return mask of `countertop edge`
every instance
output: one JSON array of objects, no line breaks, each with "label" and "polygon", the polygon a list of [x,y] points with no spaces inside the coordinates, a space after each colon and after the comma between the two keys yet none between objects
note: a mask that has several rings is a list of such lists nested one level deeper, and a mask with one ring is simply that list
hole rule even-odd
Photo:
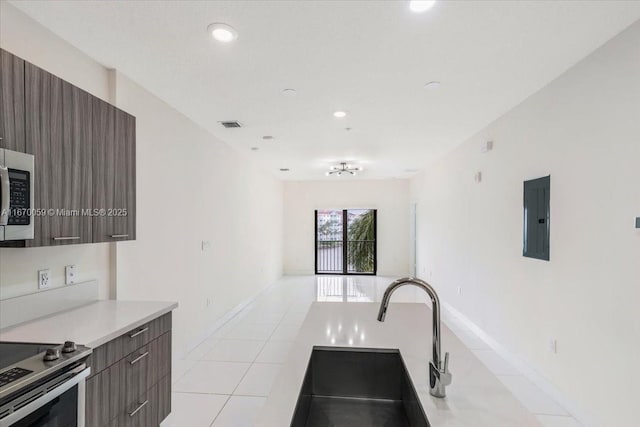
[{"label": "countertop edge", "polygon": [[[35,319],[4,329],[0,330],[0,341],[14,342],[51,343],[60,343],[70,339],[79,344],[94,348],[98,347],[152,320],[160,317],[178,308],[179,304],[174,301],[99,300],[84,305]],[[78,324],[82,325],[78,328],[74,328]]]},{"label": "countertop edge", "polygon": [[127,332],[140,326],[148,322],[172,311],[178,307],[178,302],[168,302],[169,305],[148,315],[143,317],[136,321],[129,324],[125,327],[122,327],[112,332],[107,335],[84,344],[85,345],[92,348],[96,348],[122,335]]}]

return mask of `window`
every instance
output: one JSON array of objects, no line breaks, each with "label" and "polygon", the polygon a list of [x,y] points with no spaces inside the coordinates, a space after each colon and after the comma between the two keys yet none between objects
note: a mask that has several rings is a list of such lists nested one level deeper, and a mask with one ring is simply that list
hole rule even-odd
[{"label": "window", "polygon": [[347,210],[315,210],[315,268],[316,274],[364,274],[375,275],[377,267],[376,227],[377,211],[370,209],[351,209]]}]

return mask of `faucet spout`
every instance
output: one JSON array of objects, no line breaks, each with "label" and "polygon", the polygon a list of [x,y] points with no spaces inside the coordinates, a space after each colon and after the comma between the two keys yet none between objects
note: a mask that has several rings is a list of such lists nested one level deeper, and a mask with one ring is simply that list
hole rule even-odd
[{"label": "faucet spout", "polygon": [[432,358],[430,362],[430,394],[436,397],[442,398],[446,396],[445,387],[451,383],[451,374],[448,370],[448,353],[444,356],[444,364],[441,357],[441,324],[440,313],[441,309],[439,297],[433,287],[423,280],[411,277],[406,277],[395,281],[389,285],[384,294],[381,303],[378,314],[378,321],[384,322],[389,304],[391,296],[397,289],[405,285],[413,285],[425,291],[430,297],[432,304]]}]

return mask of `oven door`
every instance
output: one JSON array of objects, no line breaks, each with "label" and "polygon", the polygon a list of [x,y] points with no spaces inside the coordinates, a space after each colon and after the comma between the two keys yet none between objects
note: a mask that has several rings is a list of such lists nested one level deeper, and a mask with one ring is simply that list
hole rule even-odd
[{"label": "oven door", "polygon": [[0,419],[0,427],[53,427],[85,427],[85,407],[86,379],[90,373],[90,369],[83,364],[59,377],[54,378],[9,403],[14,406],[5,418]]},{"label": "oven door", "polygon": [[22,153],[4,149],[0,149],[0,241],[25,240],[34,238],[33,210],[34,206],[34,155]]}]

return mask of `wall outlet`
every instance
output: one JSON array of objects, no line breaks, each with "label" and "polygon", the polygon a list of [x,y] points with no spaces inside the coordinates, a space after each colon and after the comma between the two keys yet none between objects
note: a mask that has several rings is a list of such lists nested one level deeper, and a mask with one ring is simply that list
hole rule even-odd
[{"label": "wall outlet", "polygon": [[211,249],[211,241],[207,240],[203,240],[201,243],[201,247],[202,251],[207,251]]},{"label": "wall outlet", "polygon": [[207,297],[209,298],[206,298],[206,307],[210,307],[211,303],[211,298]]},{"label": "wall outlet", "polygon": [[457,288],[457,293],[458,295],[462,295],[462,288],[463,287],[459,286]]},{"label": "wall outlet", "polygon": [[553,338],[550,338],[549,341],[549,351],[554,354],[557,354],[557,340]]},{"label": "wall outlet", "polygon": [[50,275],[50,271],[49,269],[45,269],[43,270],[39,270],[38,273],[38,288],[41,289],[45,289],[49,288],[51,284]]},{"label": "wall outlet", "polygon": [[65,284],[67,285],[74,284],[76,281],[76,274],[77,270],[76,269],[76,265],[67,265],[65,268]]}]

